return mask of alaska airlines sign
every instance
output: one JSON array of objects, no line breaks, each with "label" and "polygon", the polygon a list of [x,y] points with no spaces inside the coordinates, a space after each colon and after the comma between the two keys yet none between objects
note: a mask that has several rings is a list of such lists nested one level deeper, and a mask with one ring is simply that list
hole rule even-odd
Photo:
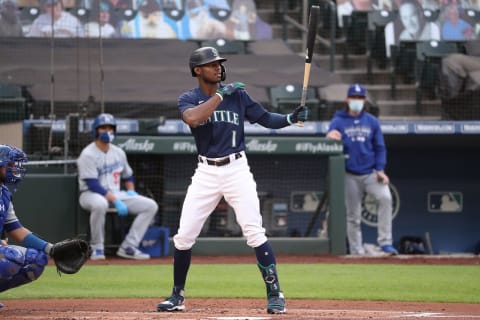
[{"label": "alaska airlines sign", "polygon": [[[254,137],[247,137],[245,142],[247,154],[309,154],[330,155],[341,154],[343,150],[342,145],[335,141],[321,137],[269,137],[258,136]],[[136,154],[195,154],[197,151],[195,143],[191,136],[116,136],[115,143],[127,153]]]}]

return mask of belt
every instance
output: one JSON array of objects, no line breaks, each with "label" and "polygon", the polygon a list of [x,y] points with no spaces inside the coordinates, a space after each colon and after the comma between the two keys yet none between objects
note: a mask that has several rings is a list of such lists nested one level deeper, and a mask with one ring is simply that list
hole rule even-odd
[{"label": "belt", "polygon": [[214,166],[223,166],[228,164],[234,160],[236,160],[242,157],[242,153],[238,153],[232,154],[224,158],[210,159],[203,156],[198,155],[199,162]]}]

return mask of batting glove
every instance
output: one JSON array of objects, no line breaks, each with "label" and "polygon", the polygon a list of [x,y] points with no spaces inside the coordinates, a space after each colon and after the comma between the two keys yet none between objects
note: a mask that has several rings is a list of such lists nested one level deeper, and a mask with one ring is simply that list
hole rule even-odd
[{"label": "batting glove", "polygon": [[298,106],[293,112],[287,115],[287,120],[290,125],[295,124],[299,122],[303,122],[307,120],[308,116],[308,107],[304,106]]},{"label": "batting glove", "polygon": [[126,193],[130,196],[136,196],[139,194],[134,190],[127,190]]},{"label": "batting glove", "polygon": [[219,95],[222,100],[225,95],[230,95],[237,91],[238,90],[244,90],[245,88],[245,84],[240,82],[235,82],[223,86],[217,89],[216,94]]},{"label": "batting glove", "polygon": [[124,202],[118,199],[113,202],[113,203],[116,209],[119,216],[126,216],[128,213],[128,209]]}]

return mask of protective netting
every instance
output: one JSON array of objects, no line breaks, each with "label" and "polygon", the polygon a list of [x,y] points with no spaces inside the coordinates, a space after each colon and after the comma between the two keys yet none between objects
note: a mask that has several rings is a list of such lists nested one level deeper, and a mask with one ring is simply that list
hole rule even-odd
[{"label": "protective netting", "polygon": [[[324,156],[298,155],[279,156],[247,155],[252,172],[256,181],[264,224],[268,234],[272,236],[288,236],[292,237],[305,236],[309,228],[309,236],[318,236],[324,214],[319,214],[312,227],[308,228],[326,190],[327,166],[328,158]],[[131,165],[136,172],[136,183],[139,191],[152,197],[160,204],[159,224],[170,228],[171,233],[175,233],[178,227],[181,210],[186,191],[198,162],[197,156],[192,155],[138,156],[130,156]],[[222,237],[241,236],[241,231],[235,220],[234,212],[222,199],[203,228],[201,236],[217,236]]]}]

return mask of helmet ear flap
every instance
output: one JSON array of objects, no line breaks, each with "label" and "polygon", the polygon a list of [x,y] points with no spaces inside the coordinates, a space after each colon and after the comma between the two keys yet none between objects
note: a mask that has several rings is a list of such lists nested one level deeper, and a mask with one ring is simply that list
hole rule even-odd
[{"label": "helmet ear flap", "polygon": [[224,66],[223,65],[222,63],[221,65],[221,81],[225,81],[226,79],[226,70]]}]

